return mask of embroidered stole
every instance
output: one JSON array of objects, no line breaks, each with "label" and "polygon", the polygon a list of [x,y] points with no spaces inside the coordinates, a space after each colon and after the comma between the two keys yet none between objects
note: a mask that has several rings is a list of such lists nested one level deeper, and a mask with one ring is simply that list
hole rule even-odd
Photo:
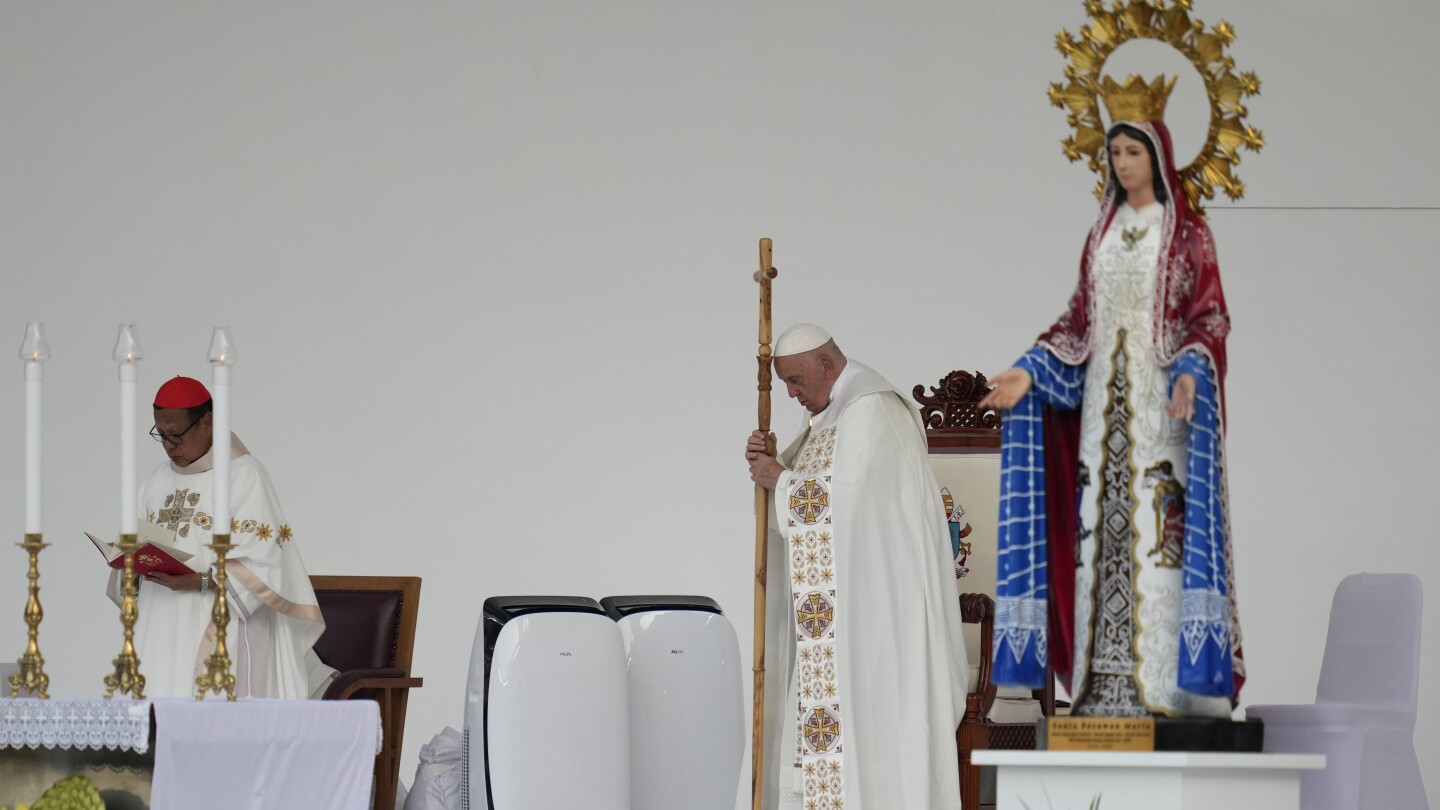
[{"label": "embroidered stole", "polygon": [[786,488],[792,600],[796,644],[795,675],[798,695],[796,756],[807,810],[837,810],[844,805],[842,762],[843,743],[841,690],[837,675],[836,617],[839,604],[834,547],[834,529],[830,495],[837,425],[812,430],[804,444]]}]

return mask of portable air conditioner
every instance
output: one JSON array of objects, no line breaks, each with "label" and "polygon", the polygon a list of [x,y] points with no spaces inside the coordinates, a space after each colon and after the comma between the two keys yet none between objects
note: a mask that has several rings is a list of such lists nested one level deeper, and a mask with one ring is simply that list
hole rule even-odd
[{"label": "portable air conditioner", "polygon": [[733,810],[736,804],[746,743],[740,653],[735,630],[714,600],[698,596],[618,596],[602,599],[601,604],[620,629],[628,658],[630,736],[630,784],[633,810]]},{"label": "portable air conditioner", "polygon": [[519,596],[487,598],[475,636],[467,685],[462,759],[465,768],[461,800],[463,810],[630,810],[630,759],[628,693],[624,644],[617,626],[594,600],[581,597]]}]

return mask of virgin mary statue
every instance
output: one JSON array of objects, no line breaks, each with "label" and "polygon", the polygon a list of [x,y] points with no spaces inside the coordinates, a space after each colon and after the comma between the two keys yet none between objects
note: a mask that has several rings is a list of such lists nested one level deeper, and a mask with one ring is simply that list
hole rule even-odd
[{"label": "virgin mary statue", "polygon": [[1228,717],[1245,679],[1231,563],[1225,448],[1225,340],[1230,328],[1211,231],[1189,204],[1176,170],[1169,131],[1161,119],[1174,80],[1148,83],[1133,75],[1122,85],[1106,77],[1101,92],[1113,123],[1107,134],[1108,179],[1081,259],[1078,284],[1064,313],[1011,369],[1001,374],[982,406],[1003,408],[1002,469],[994,678],[997,683],[1039,688],[1052,668],[1074,698],[1073,715]]}]

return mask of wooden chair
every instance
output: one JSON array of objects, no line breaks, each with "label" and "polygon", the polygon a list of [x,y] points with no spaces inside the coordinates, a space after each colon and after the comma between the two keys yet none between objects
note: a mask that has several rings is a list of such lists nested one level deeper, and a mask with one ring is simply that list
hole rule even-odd
[{"label": "wooden chair", "polygon": [[[926,427],[927,441],[937,479],[949,490],[957,506],[968,509],[963,521],[972,529],[966,539],[970,541],[969,573],[957,581],[963,622],[979,627],[967,631],[967,651],[973,665],[978,655],[979,675],[977,688],[967,695],[965,713],[956,734],[961,776],[962,808],[970,810],[980,807],[979,767],[972,764],[972,751],[988,749],[1015,750],[1034,749],[1036,742],[1036,723],[996,723],[987,719],[998,691],[991,679],[997,538],[1000,431],[1000,414],[992,409],[981,413],[977,406],[989,388],[984,375],[961,370],[949,373],[926,395],[922,384],[912,389]],[[1046,717],[1055,714],[1053,678],[1047,678],[1047,688],[1032,693]]]},{"label": "wooden chair", "polygon": [[340,672],[321,698],[327,700],[368,699],[379,703],[383,735],[382,749],[375,762],[375,810],[394,810],[409,689],[422,687],[423,679],[410,676],[421,583],[420,577],[352,576],[311,576],[311,580],[327,629],[313,647],[319,659]]}]

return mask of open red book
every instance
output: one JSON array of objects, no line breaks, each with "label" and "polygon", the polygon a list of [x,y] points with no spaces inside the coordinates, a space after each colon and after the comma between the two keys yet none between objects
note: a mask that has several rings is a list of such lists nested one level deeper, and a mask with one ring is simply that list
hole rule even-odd
[{"label": "open red book", "polygon": [[[140,543],[134,554],[134,570],[137,575],[144,576],[153,571],[175,575],[196,573],[186,562],[194,555],[168,545],[156,539],[148,538],[143,528],[154,525],[147,522],[140,525]],[[104,542],[86,531],[86,535],[105,558],[110,567],[119,570],[124,568],[124,554],[114,543]]]}]

